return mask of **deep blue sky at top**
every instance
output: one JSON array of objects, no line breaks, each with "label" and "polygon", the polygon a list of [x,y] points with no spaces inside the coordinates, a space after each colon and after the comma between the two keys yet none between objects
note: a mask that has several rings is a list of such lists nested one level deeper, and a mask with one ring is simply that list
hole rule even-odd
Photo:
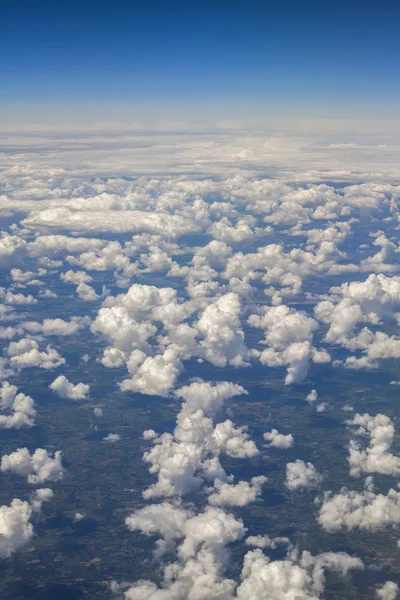
[{"label": "deep blue sky at top", "polygon": [[343,103],[355,107],[362,102],[376,107],[397,107],[400,98],[399,55],[400,6],[398,2],[383,2],[267,0],[196,1],[138,0],[13,0],[4,3],[0,11],[1,26],[0,101],[4,105],[23,105],[69,103],[167,103],[241,103],[245,105],[306,103],[310,105]]}]

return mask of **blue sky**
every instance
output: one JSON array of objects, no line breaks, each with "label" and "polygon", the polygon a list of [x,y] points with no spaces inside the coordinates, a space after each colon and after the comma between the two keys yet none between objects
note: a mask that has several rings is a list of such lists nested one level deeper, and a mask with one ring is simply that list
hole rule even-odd
[{"label": "blue sky", "polygon": [[4,111],[15,120],[29,120],[53,114],[71,118],[91,112],[103,119],[116,118],[120,112],[126,119],[147,113],[172,118],[213,115],[223,119],[225,112],[232,118],[276,116],[285,117],[299,116],[396,117],[400,94],[398,25],[399,9],[394,2],[368,3],[320,2],[285,0],[278,2],[236,1],[170,2],[155,0],[136,2],[94,0],[63,2],[17,0],[3,7],[2,58],[0,72],[2,82],[0,98]]}]

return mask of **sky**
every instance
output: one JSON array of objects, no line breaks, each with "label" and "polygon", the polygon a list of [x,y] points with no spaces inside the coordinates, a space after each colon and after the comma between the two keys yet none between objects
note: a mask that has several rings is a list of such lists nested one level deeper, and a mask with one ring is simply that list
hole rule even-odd
[{"label": "sky", "polygon": [[191,122],[210,122],[223,118],[365,118],[369,119],[398,118],[400,82],[398,75],[399,44],[397,30],[399,9],[394,2],[326,2],[285,0],[281,1],[242,1],[165,2],[154,0],[143,2],[110,1],[32,2],[18,0],[3,6],[0,74],[2,82],[0,93],[1,123],[18,124],[41,121],[51,123],[113,121],[187,120]]}]

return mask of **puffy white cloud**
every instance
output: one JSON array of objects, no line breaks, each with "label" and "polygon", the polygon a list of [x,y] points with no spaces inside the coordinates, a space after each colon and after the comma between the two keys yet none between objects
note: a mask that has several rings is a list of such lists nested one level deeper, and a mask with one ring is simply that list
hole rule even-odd
[{"label": "puffy white cloud", "polygon": [[343,529],[351,530],[355,528],[366,530],[375,530],[383,527],[396,526],[400,523],[400,493],[392,489],[388,491],[387,495],[380,494],[376,494],[372,491],[367,490],[359,492],[343,488],[339,494],[334,495],[326,493],[320,510],[318,520],[325,531],[334,532]]},{"label": "puffy white cloud", "polygon": [[381,600],[395,600],[398,596],[399,590],[399,586],[395,582],[391,581],[387,581],[383,586],[376,590],[376,594],[377,598]]},{"label": "puffy white cloud", "polygon": [[18,429],[24,427],[32,427],[34,424],[34,418],[36,415],[36,411],[34,407],[34,402],[32,398],[22,393],[18,393],[18,387],[11,385],[6,381],[4,381],[0,390],[0,408],[8,414],[4,414],[0,415],[0,428],[13,428]]},{"label": "puffy white cloud", "polygon": [[0,260],[3,268],[5,269],[21,265],[27,253],[27,244],[23,239],[15,235],[8,235],[7,233],[3,233],[0,242]]},{"label": "puffy white cloud", "polygon": [[263,434],[264,440],[268,442],[270,447],[274,447],[284,449],[290,448],[293,445],[294,441],[292,434],[280,434],[275,428],[270,431]]},{"label": "puffy white cloud", "polygon": [[4,558],[8,558],[28,544],[34,535],[33,525],[30,520],[34,512],[40,511],[43,503],[49,501],[53,496],[52,490],[45,488],[41,488],[36,490],[32,497],[31,503],[17,499],[13,499],[9,506],[5,505],[0,506],[0,556]]},{"label": "puffy white cloud", "polygon": [[241,326],[239,317],[240,311],[240,303],[238,294],[230,293],[223,296],[206,308],[200,318],[195,325],[203,338],[200,345],[204,353],[204,357],[217,366],[224,366],[228,363],[234,366],[246,366],[249,353],[244,344],[244,334]]},{"label": "puffy white cloud", "polygon": [[254,442],[250,440],[247,431],[247,426],[236,427],[230,419],[216,425],[212,435],[213,441],[216,445],[219,451],[223,452],[230,456],[238,458],[249,458],[257,455],[259,452]]},{"label": "puffy white cloud", "polygon": [[14,499],[9,506],[4,505],[0,507],[0,555],[7,558],[27,544],[33,537],[34,533],[32,524],[30,522],[30,518],[32,514],[32,508],[28,502]]},{"label": "puffy white cloud", "polygon": [[181,364],[176,352],[172,349],[168,349],[163,354],[152,357],[148,357],[142,352],[138,350],[132,352],[127,364],[129,371],[133,375],[131,379],[125,379],[120,386],[122,391],[133,391],[151,395],[159,395],[164,396],[168,394],[173,387],[180,370]]},{"label": "puffy white cloud", "polygon": [[95,291],[92,287],[85,283],[82,282],[77,286],[76,291],[80,299],[86,301],[95,301],[98,297],[98,296]]},{"label": "puffy white cloud", "polygon": [[37,367],[48,370],[49,369],[53,369],[65,363],[65,359],[53,348],[49,344],[46,348],[46,351],[39,351],[39,346],[37,341],[29,338],[23,338],[17,342],[11,342],[8,347],[8,354],[10,357],[10,362],[12,366],[18,369],[21,369],[29,367]]},{"label": "puffy white cloud", "polygon": [[103,412],[102,408],[98,407],[96,407],[93,409],[93,413],[95,417],[99,418],[103,416]]},{"label": "puffy white cloud", "polygon": [[357,282],[345,283],[338,287],[331,288],[332,298],[319,302],[314,311],[317,319],[330,326],[324,338],[326,342],[339,344],[351,350],[361,349],[365,355],[360,358],[354,356],[348,357],[343,363],[346,368],[372,368],[377,365],[376,361],[385,358],[400,358],[400,344],[398,339],[379,331],[374,333],[367,328],[356,334],[356,328],[359,323],[370,323],[377,326],[384,319],[393,319],[394,312],[400,305],[400,276],[388,277],[383,274],[369,276],[364,282]]},{"label": "puffy white cloud", "polygon": [[393,442],[394,434],[395,433],[393,424],[389,417],[379,414],[373,417],[366,413],[362,415],[357,413],[351,421],[347,421],[348,426],[357,427],[355,431],[357,436],[369,437],[369,446],[364,450],[362,449],[360,443],[354,439],[350,440],[348,461],[350,466],[350,475],[358,477],[363,473],[378,473],[396,476],[400,475],[400,458],[390,453],[389,450]]},{"label": "puffy white cloud", "polygon": [[69,270],[66,272],[60,274],[60,279],[65,282],[74,284],[78,286],[79,284],[84,283],[90,283],[94,279],[84,271],[75,271]]},{"label": "puffy white cloud", "polygon": [[85,515],[79,512],[75,513],[73,520],[75,522],[79,522],[85,518]]},{"label": "puffy white cloud", "polygon": [[41,484],[47,481],[58,481],[62,479],[63,475],[63,469],[61,459],[62,454],[61,451],[56,451],[53,458],[45,449],[39,448],[31,455],[27,448],[20,448],[9,455],[4,455],[1,460],[1,471],[5,472],[10,471],[23,477],[27,477],[28,483],[35,485]]},{"label": "puffy white cloud", "polygon": [[185,402],[188,410],[195,412],[200,409],[208,416],[214,416],[222,407],[225,401],[235,396],[249,393],[244,388],[231,382],[223,381],[214,385],[209,382],[199,381],[195,381],[189,385],[179,388],[175,393],[177,397],[182,398]]},{"label": "puffy white cloud", "polygon": [[317,472],[314,465],[309,462],[305,463],[303,460],[297,460],[294,462],[286,464],[286,479],[285,484],[291,491],[303,488],[310,488],[317,487],[322,480],[322,477]]},{"label": "puffy white cloud", "polygon": [[[287,365],[288,369],[285,383],[290,384],[299,382],[307,376],[309,361],[314,359],[316,349],[312,347],[313,334],[319,324],[303,312],[298,311],[285,305],[270,307],[263,307],[264,314],[260,315],[252,314],[248,320],[249,324],[265,330],[265,343],[268,347],[262,352],[252,351],[258,355],[261,362],[271,367]],[[316,362],[321,362],[322,357],[317,355]],[[329,360],[329,354],[326,359]]]},{"label": "puffy white cloud", "polygon": [[[105,246],[107,241],[88,237],[72,237],[64,235],[38,235],[34,241],[28,243],[28,251],[30,256],[37,258],[42,257],[48,259],[49,256],[58,256],[68,254],[79,254],[90,251],[95,251]],[[60,266],[62,263],[50,264],[49,268]],[[44,266],[48,265],[42,262]]]},{"label": "puffy white cloud", "polygon": [[306,400],[307,402],[311,404],[317,401],[318,397],[318,394],[316,390],[314,389],[307,395]]},{"label": "puffy white cloud", "polygon": [[77,317],[72,317],[69,322],[59,318],[49,319],[50,318],[44,319],[42,323],[31,321],[22,323],[21,327],[31,333],[39,333],[48,336],[56,335],[57,336],[72,336],[84,326],[83,320]]},{"label": "puffy white cloud", "polygon": [[79,383],[75,385],[68,381],[68,379],[64,375],[60,375],[48,386],[62,398],[66,399],[75,400],[82,400],[86,399],[88,394],[90,390],[90,386],[83,383]]},{"label": "puffy white cloud", "polygon": [[182,495],[200,486],[204,478],[210,481],[218,479],[226,482],[227,476],[219,461],[220,452],[236,457],[254,456],[259,452],[243,428],[236,429],[231,421],[226,421],[215,426],[212,419],[227,399],[246,392],[242,387],[228,382],[220,382],[214,385],[204,382],[195,382],[188,386],[183,386],[175,394],[184,399],[181,411],[178,415],[174,434],[165,433],[159,436],[146,433],[145,437],[152,440],[152,448],[144,453],[144,460],[151,465],[150,472],[158,474],[158,481],[143,493],[145,498]]},{"label": "puffy white cloud", "polygon": [[317,600],[323,594],[325,582],[324,570],[334,570],[344,577],[351,569],[363,569],[363,564],[359,559],[351,557],[345,553],[334,553],[330,552],[321,554],[314,557],[308,552],[303,552],[300,556],[295,552],[291,553],[286,560],[278,561],[271,561],[259,549],[246,554],[242,572],[242,581],[237,590],[237,600],[243,600],[250,598],[257,600],[262,600],[266,598],[270,600]]},{"label": "puffy white cloud", "polygon": [[250,483],[242,481],[235,485],[217,480],[214,483],[214,487],[216,491],[211,494],[208,498],[209,505],[217,506],[223,506],[227,505],[234,506],[244,506],[255,501],[262,494],[262,485],[267,482],[267,478],[263,476],[253,477]]},{"label": "puffy white cloud", "polygon": [[34,298],[31,294],[25,295],[21,293],[16,293],[16,294],[11,291],[7,291],[0,287],[0,298],[2,298],[6,304],[15,305],[30,305],[37,304],[38,300]]}]

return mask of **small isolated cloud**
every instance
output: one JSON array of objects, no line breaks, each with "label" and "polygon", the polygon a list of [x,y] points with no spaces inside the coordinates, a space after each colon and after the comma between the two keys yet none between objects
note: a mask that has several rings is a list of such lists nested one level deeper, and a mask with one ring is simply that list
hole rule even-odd
[{"label": "small isolated cloud", "polygon": [[73,521],[74,522],[78,522],[84,519],[85,517],[85,515],[79,512],[75,513]]},{"label": "small isolated cloud", "polygon": [[311,404],[317,401],[318,397],[318,394],[316,390],[314,389],[307,395],[306,400],[309,404]]},{"label": "small isolated cloud", "polygon": [[391,581],[387,581],[384,585],[376,590],[376,595],[379,600],[395,600],[398,598],[399,590],[399,586],[395,582]]},{"label": "small isolated cloud", "polygon": [[93,411],[94,416],[98,418],[102,417],[103,413],[103,412],[102,408],[98,407],[95,407]]},{"label": "small isolated cloud", "polygon": [[114,443],[120,440],[121,439],[121,435],[116,433],[109,433],[108,435],[103,438],[103,441],[111,443]]},{"label": "small isolated cloud", "polygon": [[61,459],[62,455],[61,451],[56,451],[53,457],[45,449],[39,448],[31,455],[27,448],[21,448],[8,455],[4,455],[1,460],[1,471],[5,472],[9,471],[23,477],[27,477],[28,483],[35,485],[44,483],[48,481],[56,482],[63,478],[63,469]]},{"label": "small isolated cloud", "polygon": [[314,465],[310,462],[305,463],[303,460],[297,460],[294,462],[286,464],[286,479],[285,484],[291,491],[303,488],[313,488],[318,486],[322,480],[322,478],[317,472]]},{"label": "small isolated cloud", "polygon": [[290,448],[293,445],[294,441],[292,434],[280,434],[276,429],[272,429],[270,432],[266,432],[263,436],[265,441],[269,442],[269,446],[272,447],[284,449]]},{"label": "small isolated cloud", "polygon": [[48,386],[63,399],[78,400],[83,400],[87,399],[87,394],[89,394],[90,389],[89,385],[83,383],[79,383],[75,385],[68,381],[68,380],[64,375],[60,375]]}]

